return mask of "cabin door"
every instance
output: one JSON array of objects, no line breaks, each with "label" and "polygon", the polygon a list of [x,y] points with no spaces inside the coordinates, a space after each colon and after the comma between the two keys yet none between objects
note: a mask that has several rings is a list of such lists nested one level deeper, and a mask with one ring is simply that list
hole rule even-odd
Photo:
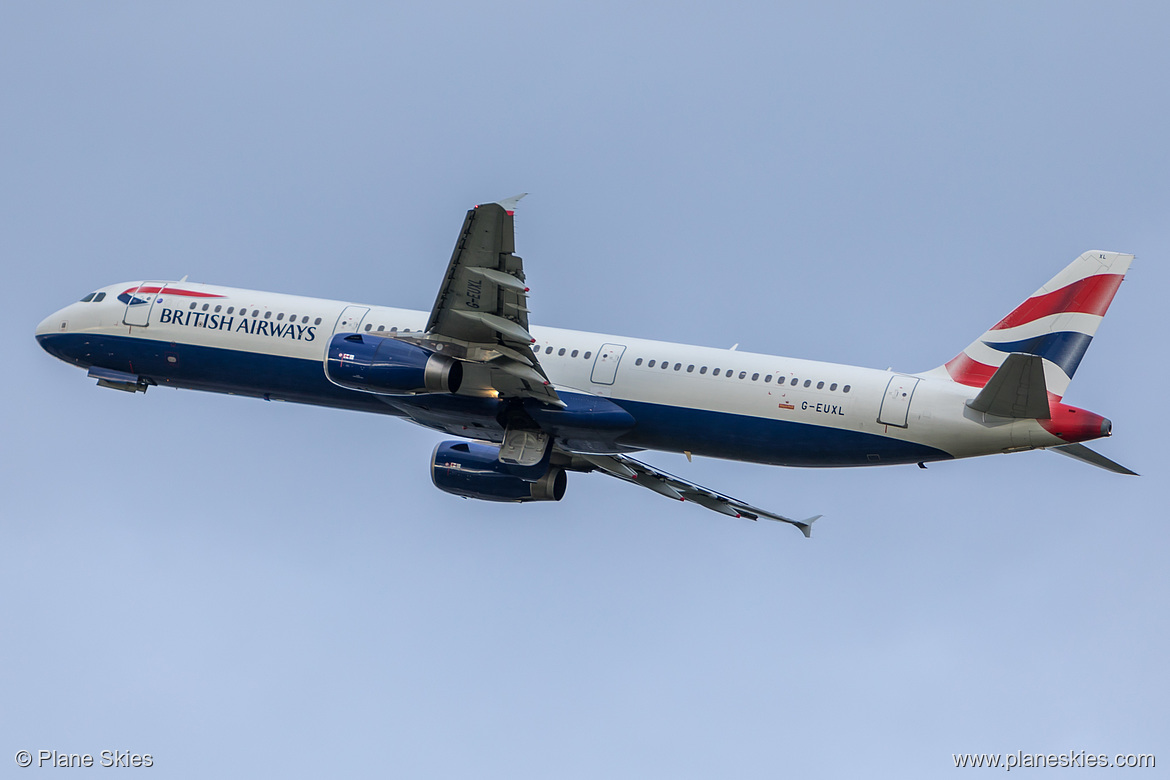
[{"label": "cabin door", "polygon": [[614,344],[603,344],[596,357],[591,376],[591,381],[596,384],[609,385],[614,384],[619,363],[626,346]]},{"label": "cabin door", "polygon": [[915,388],[920,380],[914,377],[899,375],[893,375],[888,384],[879,413],[878,422],[884,424],[903,428],[908,427],[908,412]]}]

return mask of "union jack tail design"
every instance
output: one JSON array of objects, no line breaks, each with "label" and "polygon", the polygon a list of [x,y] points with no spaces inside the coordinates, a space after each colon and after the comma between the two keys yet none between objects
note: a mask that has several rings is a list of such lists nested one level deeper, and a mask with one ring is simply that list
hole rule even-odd
[{"label": "union jack tail design", "polygon": [[982,388],[1011,353],[1038,355],[1044,359],[1045,379],[1048,391],[1058,400],[1063,397],[1069,384],[1133,259],[1133,255],[1112,252],[1091,251],[1083,254],[954,358],[931,373],[944,371],[955,383]]}]

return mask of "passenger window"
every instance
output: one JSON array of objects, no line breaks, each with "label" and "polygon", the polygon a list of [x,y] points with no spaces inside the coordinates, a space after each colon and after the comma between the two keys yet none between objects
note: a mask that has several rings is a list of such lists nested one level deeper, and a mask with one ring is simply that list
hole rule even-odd
[{"label": "passenger window", "polygon": [[751,378],[752,381],[757,381],[759,377],[759,373],[753,373],[752,377]]},{"label": "passenger window", "polygon": [[656,362],[655,360],[649,360],[647,364],[648,368],[652,368],[655,366]]},{"label": "passenger window", "polygon": [[819,381],[817,384],[817,388],[818,390],[823,389],[824,385],[824,381]]},{"label": "passenger window", "polygon": [[790,382],[791,386],[796,386],[799,382],[798,378],[794,377],[793,377]]},{"label": "passenger window", "polygon": [[103,301],[106,296],[106,292],[99,292],[94,299],[94,302],[99,302]]},{"label": "passenger window", "polygon": [[811,383],[811,380],[805,380],[803,384],[804,387],[806,388],[810,387]]},{"label": "passenger window", "polygon": [[264,314],[264,319],[270,319],[272,314],[272,312],[267,310]]},{"label": "passenger window", "polygon": [[688,373],[692,373],[694,371],[695,367],[692,363],[691,365],[688,365],[687,370]]},{"label": "passenger window", "polygon": [[746,376],[746,371],[740,371],[739,374],[739,378],[743,380]]},{"label": "passenger window", "polygon": [[715,376],[719,376],[720,374],[720,370],[719,368],[715,368],[714,370],[713,368],[712,375]]},{"label": "passenger window", "polygon": [[588,360],[591,356],[591,351],[586,351],[583,356],[584,359]]},{"label": "passenger window", "polygon": [[733,370],[729,369],[725,371],[725,376],[728,378],[733,378],[734,373]]},{"label": "passenger window", "polygon": [[302,324],[307,324],[309,320],[309,318],[307,315],[302,317]]},{"label": "passenger window", "polygon": [[702,366],[699,373],[702,375],[702,374],[706,374],[707,370],[707,366]]},{"label": "passenger window", "polygon": [[851,386],[849,385],[845,385],[842,390],[845,393],[849,393],[851,388]]},{"label": "passenger window", "polygon": [[202,311],[208,311],[210,305],[206,303],[202,305]]},{"label": "passenger window", "polygon": [[643,358],[639,358],[635,360],[635,366],[641,366],[643,362]]},{"label": "passenger window", "polygon": [[674,366],[674,370],[678,372],[681,368],[682,364],[677,362]]},{"label": "passenger window", "polygon": [[[363,329],[367,332],[371,331],[373,327],[371,323],[366,323]],[[279,315],[277,319],[280,319]]]},{"label": "passenger window", "polygon": [[318,317],[315,320],[314,324],[316,325],[320,325],[322,321],[322,318]]},{"label": "passenger window", "polygon": [[196,309],[197,305],[197,303],[195,302],[191,302],[189,307],[190,311]]},{"label": "passenger window", "polygon": [[379,332],[383,332],[385,330],[385,326],[384,325],[379,325],[377,328],[378,333]]},{"label": "passenger window", "polygon": [[553,350],[553,347],[550,346],[546,347],[545,352],[547,354],[551,354]]},{"label": "passenger window", "polygon": [[670,368],[670,362],[666,360],[662,360],[662,370],[664,371],[669,368]]},{"label": "passenger window", "polygon": [[[277,315],[277,320],[283,320],[284,316],[284,312],[282,312]],[[366,328],[367,332],[372,326],[367,324]]]},{"label": "passenger window", "polygon": [[566,349],[561,347],[558,351],[558,356],[564,356],[566,353]]},{"label": "passenger window", "polygon": [[575,358],[578,356],[579,352],[578,350],[572,350],[570,354],[570,357]]},{"label": "passenger window", "polygon": [[254,309],[252,312],[252,317],[256,317],[259,316],[259,311]]},{"label": "passenger window", "polygon": [[228,307],[227,312],[229,314],[233,314],[234,312],[234,307]]},{"label": "passenger window", "polygon": [[221,311],[222,307],[221,305],[216,305],[214,311],[217,313]]},{"label": "passenger window", "polygon": [[770,383],[772,380],[772,375],[768,375],[764,378],[765,383]]},{"label": "passenger window", "polygon": [[835,391],[838,387],[837,383],[832,383],[829,388],[831,391]]}]

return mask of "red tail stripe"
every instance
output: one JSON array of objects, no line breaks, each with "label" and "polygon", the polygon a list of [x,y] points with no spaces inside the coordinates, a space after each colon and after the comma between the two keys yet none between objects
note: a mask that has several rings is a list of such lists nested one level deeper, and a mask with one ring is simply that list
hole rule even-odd
[{"label": "red tail stripe", "polygon": [[1116,274],[1101,274],[1082,279],[1050,293],[1029,298],[991,329],[998,330],[1019,326],[1056,313],[1075,312],[1104,316],[1124,276]]},{"label": "red tail stripe", "polygon": [[998,368],[987,365],[970,358],[966,353],[961,353],[950,361],[946,363],[945,367],[954,382],[965,385],[975,387],[984,387]]}]

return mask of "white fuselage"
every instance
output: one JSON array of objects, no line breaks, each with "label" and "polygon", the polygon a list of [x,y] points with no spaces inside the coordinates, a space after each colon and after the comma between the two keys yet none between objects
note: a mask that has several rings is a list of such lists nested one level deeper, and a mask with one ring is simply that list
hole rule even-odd
[{"label": "white fuselage", "polygon": [[[1036,420],[989,417],[966,407],[978,390],[931,374],[908,374],[830,363],[539,326],[531,328],[536,355],[558,393],[605,397],[628,411],[638,422],[636,428],[611,443],[613,450],[660,449],[782,465],[835,466],[922,462],[1065,444]],[[439,414],[420,395],[408,400],[341,388],[328,381],[324,369],[326,351],[334,333],[421,332],[427,325],[425,312],[183,282],[125,304],[117,298],[146,283],[126,283],[102,288],[102,300],[74,303],[42,321],[36,333],[45,349],[71,363],[148,377],[151,383],[380,412],[408,417],[421,424],[468,437],[498,440],[501,430],[474,389],[464,394],[469,405],[464,412],[456,395]]]}]

